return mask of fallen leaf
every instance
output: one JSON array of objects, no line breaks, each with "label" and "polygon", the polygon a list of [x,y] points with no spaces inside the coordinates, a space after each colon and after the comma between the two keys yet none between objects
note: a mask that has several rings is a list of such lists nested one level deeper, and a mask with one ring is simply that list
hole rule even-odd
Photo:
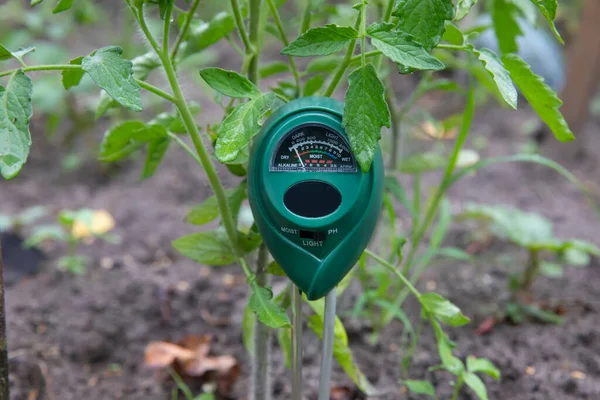
[{"label": "fallen leaf", "polygon": [[535,373],[535,368],[532,366],[527,366],[525,370],[526,375],[531,376],[533,376]]},{"label": "fallen leaf", "polygon": [[571,377],[578,380],[582,380],[586,377],[585,373],[584,373],[580,371],[576,370],[577,371],[572,371],[570,375],[571,375]]},{"label": "fallen leaf", "polygon": [[476,335],[480,336],[491,332],[496,323],[496,319],[495,318],[491,316],[487,318],[476,328],[475,333]]},{"label": "fallen leaf", "polygon": [[333,386],[330,391],[330,399],[333,400],[352,400],[356,398],[356,394],[354,390],[346,386]]},{"label": "fallen leaf", "polygon": [[144,361],[145,365],[152,368],[164,368],[172,365],[176,361],[188,361],[194,357],[194,352],[172,343],[166,342],[152,342],[146,347]]}]

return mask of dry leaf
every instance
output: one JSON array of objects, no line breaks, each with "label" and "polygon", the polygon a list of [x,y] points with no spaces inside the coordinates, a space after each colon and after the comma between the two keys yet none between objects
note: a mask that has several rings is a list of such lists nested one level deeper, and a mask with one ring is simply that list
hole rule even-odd
[{"label": "dry leaf", "polygon": [[330,400],[352,400],[357,398],[356,390],[354,390],[347,386],[333,386],[330,390]]},{"label": "dry leaf", "polygon": [[109,212],[105,210],[94,210],[91,221],[75,220],[72,227],[72,234],[76,239],[80,239],[104,234],[112,230],[115,226],[115,220]]},{"label": "dry leaf", "polygon": [[172,343],[164,342],[151,342],[146,348],[145,353],[144,364],[149,367],[154,368],[164,368],[172,365],[176,361],[186,362],[194,357],[194,352]]}]

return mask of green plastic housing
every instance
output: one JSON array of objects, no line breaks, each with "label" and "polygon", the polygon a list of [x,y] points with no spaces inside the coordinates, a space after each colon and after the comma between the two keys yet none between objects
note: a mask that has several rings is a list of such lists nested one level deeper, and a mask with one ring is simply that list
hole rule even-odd
[{"label": "green plastic housing", "polygon": [[[381,150],[377,149],[369,172],[365,173],[358,167],[355,173],[324,172],[320,171],[308,172],[270,171],[271,159],[281,138],[298,126],[309,124],[323,125],[347,138],[342,125],[343,103],[324,97],[308,97],[289,102],[274,113],[265,123],[255,139],[251,150],[248,173],[248,196],[258,230],[276,262],[281,266],[288,276],[306,295],[310,301],[323,297],[339,283],[355,264],[366,247],[375,229],[383,199],[383,183],[384,171]],[[285,192],[293,185],[303,181],[323,181],[337,188],[342,197],[340,206],[326,217],[308,218],[294,214],[285,205],[283,200]],[[303,232],[318,232],[321,240],[307,239]]]}]

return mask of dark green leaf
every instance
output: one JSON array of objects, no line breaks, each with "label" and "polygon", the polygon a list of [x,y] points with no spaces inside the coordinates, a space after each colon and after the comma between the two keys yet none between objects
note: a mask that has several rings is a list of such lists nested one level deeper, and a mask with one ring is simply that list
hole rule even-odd
[{"label": "dark green leaf", "polygon": [[463,19],[470,11],[473,6],[477,1],[478,0],[459,0],[457,6],[457,10],[456,15],[454,19],[458,21],[459,20]]},{"label": "dark green leaf", "polygon": [[58,2],[54,9],[52,10],[53,14],[56,14],[67,10],[71,8],[74,2],[74,0],[58,0]]},{"label": "dark green leaf", "polygon": [[394,6],[393,15],[399,18],[397,29],[405,33],[412,35],[416,41],[422,45],[426,50],[430,50],[438,44],[445,30],[445,21],[454,19],[455,11],[452,0],[398,0]]},{"label": "dark green leaf", "polygon": [[481,400],[488,400],[487,392],[486,387],[483,381],[475,374],[470,372],[466,372],[463,376],[464,381],[466,385],[472,389],[479,398]]},{"label": "dark green leaf", "polygon": [[492,362],[485,358],[477,358],[473,356],[469,356],[467,359],[467,370],[472,373],[476,373],[478,372],[486,374],[496,380],[500,379],[500,371],[494,366]]},{"label": "dark green leaf", "polygon": [[423,380],[405,380],[401,382],[413,393],[422,395],[426,395],[434,399],[438,399],[437,398],[434,387],[431,382]]},{"label": "dark green leaf", "polygon": [[564,44],[563,39],[558,31],[554,22],[556,15],[558,4],[557,0],[531,0],[532,3],[537,6],[537,7],[544,16],[548,22],[552,31],[560,43]]},{"label": "dark green leaf", "polygon": [[323,27],[319,27],[310,29],[284,48],[280,53],[284,55],[303,57],[308,56],[322,56],[332,54],[342,50],[354,39],[358,38],[358,32],[353,27],[330,24]]},{"label": "dark green leaf", "polygon": [[212,20],[208,22],[196,23],[192,23],[189,36],[181,45],[180,57],[184,58],[192,54],[197,53],[214,44],[235,30],[235,25],[233,17],[229,14],[225,12],[220,12],[214,16]]},{"label": "dark green leaf", "polygon": [[223,163],[234,161],[243,149],[247,147],[251,140],[260,130],[264,116],[271,108],[276,98],[275,93],[268,93],[254,97],[247,102],[237,105],[223,122],[220,127],[215,149],[215,154],[218,160]]},{"label": "dark green leaf", "polygon": [[343,125],[349,137],[351,147],[362,170],[368,173],[381,135],[382,126],[390,127],[391,121],[390,111],[384,97],[384,87],[378,77],[374,66],[370,63],[353,71],[348,78],[348,89],[346,93],[343,120]]},{"label": "dark green leaf", "polygon": [[259,233],[252,231],[246,233],[238,232],[240,245],[240,248],[247,253],[251,252],[259,247],[262,242],[262,238]]},{"label": "dark green leaf", "polygon": [[105,90],[109,96],[125,107],[135,111],[140,111],[143,109],[141,101],[140,88],[132,74],[132,62],[121,57],[123,50],[117,46],[112,46],[99,49],[91,55],[84,58],[82,62],[83,69],[101,89]]},{"label": "dark green leaf", "polygon": [[[379,394],[360,369],[354,362],[352,352],[349,346],[347,334],[343,324],[337,315],[334,327],[334,350],[333,348],[334,357],[351,380],[368,396]],[[308,318],[308,327],[322,339],[323,329],[324,307],[324,299],[308,302],[315,314]]]},{"label": "dark green leaf", "polygon": [[267,272],[273,275],[278,276],[283,276],[283,277],[287,276],[283,269],[281,267],[277,262],[273,261],[267,267]]},{"label": "dark green leaf", "polygon": [[511,76],[505,68],[501,60],[493,51],[486,48],[480,49],[472,49],[472,50],[483,64],[487,71],[491,74],[499,92],[506,103],[516,110],[517,106],[518,95],[512,81]]},{"label": "dark green leaf", "polygon": [[260,69],[259,74],[261,79],[289,71],[289,65],[284,62],[277,61],[264,65]]},{"label": "dark green leaf", "polygon": [[249,301],[248,306],[257,316],[258,320],[264,324],[274,329],[286,327],[292,327],[287,313],[284,308],[276,304],[272,301],[273,295],[271,288],[267,287],[262,287],[254,281],[251,284],[252,293]]},{"label": "dark green leaf", "polygon": [[159,138],[149,142],[147,152],[146,158],[141,175],[141,179],[146,179],[154,175],[168,148],[171,140],[169,137],[165,136],[166,137]]},{"label": "dark green leaf", "polygon": [[[80,70],[62,70],[62,82],[65,89],[67,90],[78,85],[86,72],[82,69]],[[69,64],[74,65],[81,65],[84,57],[80,56],[69,61]]]},{"label": "dark green leaf", "polygon": [[20,70],[11,75],[5,87],[0,86],[0,174],[7,180],[16,176],[26,162],[31,144],[31,137],[29,129],[29,122],[32,115],[31,99],[32,91],[32,86],[31,79]]},{"label": "dark green leaf", "polygon": [[523,95],[529,102],[538,115],[549,127],[559,141],[570,141],[576,139],[559,110],[562,102],[554,91],[549,86],[545,84],[543,79],[532,72],[530,66],[516,54],[507,54],[502,57],[505,67],[510,73],[513,80]]},{"label": "dark green leaf", "polygon": [[173,241],[174,248],[184,255],[199,263],[214,266],[218,266],[231,264],[235,262],[237,258],[232,249],[225,234],[220,231],[208,231],[195,233],[181,237]]},{"label": "dark green leaf", "polygon": [[325,81],[325,79],[323,75],[319,74],[317,74],[307,80],[306,85],[305,83],[303,95],[306,96],[311,96],[318,92],[319,90],[322,86]]},{"label": "dark green leaf", "polygon": [[516,53],[518,50],[517,37],[523,34],[518,24],[517,19],[519,14],[519,10],[512,0],[492,0],[492,6],[491,10],[492,20],[498,43],[501,53]]},{"label": "dark green leaf", "polygon": [[160,125],[146,125],[140,121],[126,121],[107,130],[102,141],[100,149],[99,160],[107,162],[111,162],[119,160],[127,156],[140,147],[144,142],[151,142],[165,137],[167,133],[164,127]]},{"label": "dark green leaf", "polygon": [[204,81],[212,88],[222,94],[234,98],[251,98],[262,95],[260,91],[250,80],[234,71],[230,71],[219,68],[205,68],[200,70],[200,74]]},{"label": "dark green leaf", "polygon": [[369,34],[371,37],[371,43],[387,57],[394,62],[413,69],[422,70],[440,70],[445,68],[444,64],[436,58],[429,54],[427,50],[420,44],[416,42],[410,35],[395,31],[389,31],[381,30],[373,25],[369,27]]},{"label": "dark green leaf", "polygon": [[448,300],[436,293],[431,292],[423,294],[419,297],[419,300],[426,311],[440,321],[455,327],[464,325],[469,322],[469,318],[463,315],[459,308]]}]

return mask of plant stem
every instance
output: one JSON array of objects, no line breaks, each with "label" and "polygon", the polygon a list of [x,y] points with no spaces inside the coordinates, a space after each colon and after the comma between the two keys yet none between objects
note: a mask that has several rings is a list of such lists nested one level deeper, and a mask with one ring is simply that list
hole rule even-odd
[{"label": "plant stem", "polygon": [[169,2],[165,2],[167,3],[167,7],[164,18],[163,29],[163,48],[165,52],[168,52],[169,45],[170,31],[171,19],[173,7],[173,4]]},{"label": "plant stem", "polygon": [[359,12],[361,19],[360,39],[361,47],[361,65],[363,68],[366,64],[366,55],[365,57],[366,49],[366,9],[368,3],[364,2],[362,7]]},{"label": "plant stem", "polygon": [[252,46],[248,36],[246,30],[243,17],[241,11],[238,0],[231,0],[231,5],[239,35],[241,40],[244,45],[246,51],[246,55],[250,55],[253,54],[254,50]]},{"label": "plant stem", "polygon": [[[387,6],[385,12],[384,19],[383,21],[387,23],[388,22],[389,22],[392,16],[393,8],[394,8],[395,0],[388,0]],[[377,70],[379,70],[380,69],[383,62],[383,57],[381,56],[376,60],[375,65]]]},{"label": "plant stem", "polygon": [[455,389],[452,397],[451,400],[457,400],[458,398],[458,396],[463,385],[463,380],[462,376],[460,376],[457,378],[457,382],[455,384]]},{"label": "plant stem", "polygon": [[193,18],[201,0],[194,0],[189,10],[186,15],[182,28],[177,37],[172,50],[171,55],[171,60],[174,61],[176,57],[179,50],[180,46],[184,39],[187,34],[190,25]]},{"label": "plant stem", "polygon": [[3,272],[2,253],[2,247],[0,242],[0,400],[9,400],[9,375],[8,352],[6,333],[5,297],[4,292]]},{"label": "plant stem", "polygon": [[[252,400],[267,400],[271,398],[270,369],[270,356],[269,345],[271,334],[270,328],[257,320],[254,326],[255,331],[254,336],[255,341],[254,346],[254,359],[252,363],[253,372],[252,373],[252,389],[253,395]],[[268,258],[268,250],[265,244],[262,244],[259,249],[256,267],[256,283],[262,287],[269,285],[269,279],[270,275],[267,274],[266,269]]]},{"label": "plant stem", "polygon": [[[367,59],[368,58],[380,55],[381,53],[381,51],[377,50],[371,50],[373,51],[365,52],[364,55]],[[359,55],[353,56],[350,60],[350,64],[351,64],[357,61],[361,60],[362,56],[363,56],[362,53]]]},{"label": "plant stem", "polygon": [[[344,58],[342,62],[336,71],[333,77],[324,94],[327,97],[331,97],[335,91],[340,81],[347,69],[351,62],[355,49],[357,39],[353,39],[350,43],[348,49]],[[355,23],[355,29],[358,30],[360,26],[362,20],[362,16],[360,12]]]},{"label": "plant stem", "polygon": [[250,43],[254,51],[251,57],[248,72],[248,79],[257,85],[259,78],[259,68],[260,46],[260,30],[261,26],[260,21],[261,6],[262,0],[250,0],[249,13],[250,17],[249,32],[249,37]]},{"label": "plant stem", "polygon": [[386,260],[367,249],[366,248],[365,253],[366,254],[384,266],[400,279],[417,298],[420,298],[421,294],[413,285],[395,266],[388,262]]},{"label": "plant stem", "polygon": [[301,24],[301,28],[300,33],[302,34],[306,32],[310,27],[312,14],[311,15],[312,9],[312,1],[314,0],[306,0],[306,5],[304,10],[303,17]]},{"label": "plant stem", "polygon": [[152,93],[153,93],[173,103],[176,101],[175,97],[159,88],[139,79],[136,79],[136,81],[140,87],[141,87]]},{"label": "plant stem", "polygon": [[520,289],[521,293],[525,293],[529,292],[533,283],[539,272],[540,267],[541,263],[540,264],[539,250],[535,249],[529,249],[529,257],[526,269],[525,269]]},{"label": "plant stem", "polygon": [[398,118],[398,114],[396,98],[391,88],[391,84],[389,84],[389,76],[388,79],[388,88],[385,92],[386,101],[390,109],[391,122],[392,138],[390,160],[390,164],[389,168],[393,171],[395,170],[398,164],[398,146],[400,134],[400,119]]},{"label": "plant stem", "polygon": [[198,156],[178,135],[168,131],[167,133],[170,138],[174,140],[201,166],[202,166],[202,162]]},{"label": "plant stem", "polygon": [[[288,46],[289,42],[287,39],[277,8],[273,0],[266,0],[274,20],[284,46]],[[291,67],[298,93],[298,96],[301,97],[301,93],[302,89],[299,75],[294,58],[290,55],[288,58]]]},{"label": "plant stem", "polygon": [[463,45],[442,44],[441,44],[438,44],[435,48],[439,49],[458,50],[464,50],[468,49],[468,47]]}]

